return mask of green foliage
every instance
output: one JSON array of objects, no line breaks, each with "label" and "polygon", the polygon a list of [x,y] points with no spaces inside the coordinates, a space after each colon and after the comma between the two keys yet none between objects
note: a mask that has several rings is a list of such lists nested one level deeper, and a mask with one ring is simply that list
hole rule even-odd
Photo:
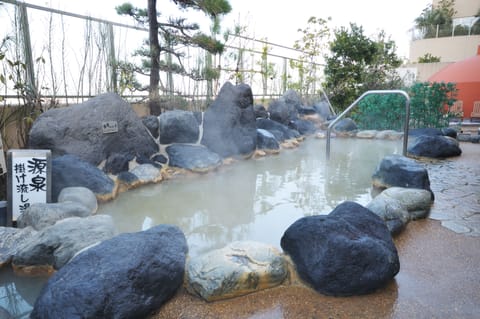
[{"label": "green foliage", "polygon": [[[315,85],[319,79],[317,73],[320,64],[319,63],[318,58],[322,56],[327,46],[327,42],[330,35],[330,30],[327,23],[332,19],[330,17],[325,20],[325,19],[314,17],[310,17],[307,24],[307,28],[303,29],[299,28],[297,31],[301,34],[301,39],[294,42],[294,48],[303,52],[297,61],[290,60],[290,68],[298,70],[298,81],[295,83],[289,83],[289,87],[296,90],[301,94],[317,93]],[[308,68],[304,67],[308,64]]]},{"label": "green foliage", "polygon": [[275,64],[270,62],[268,62],[268,53],[270,49],[268,45],[266,43],[262,48],[261,60],[256,63],[260,66],[260,73],[262,77],[262,82],[263,96],[267,95],[268,87],[268,80],[276,77]]},{"label": "green foliage", "polygon": [[[194,70],[187,71],[182,62],[184,55],[183,47],[188,46],[196,46],[214,54],[222,53],[224,49],[224,45],[213,36],[209,36],[198,31],[199,27],[197,23],[187,23],[185,18],[172,18],[160,21],[161,14],[153,6],[152,16],[157,16],[158,24],[158,30],[153,30],[153,34],[158,33],[159,42],[158,47],[153,40],[146,41],[141,49],[135,50],[135,55],[141,56],[141,65],[135,68],[130,66],[127,71],[134,71],[143,74],[150,74],[150,85],[149,90],[151,97],[155,96],[152,92],[158,91],[159,75],[159,71],[166,72],[169,80],[167,80],[167,88],[159,88],[169,91],[173,90],[173,74],[179,74],[185,76],[189,76],[196,80],[200,80],[219,77],[209,71],[204,72],[204,77],[199,77],[199,73]],[[219,17],[231,11],[231,6],[227,0],[173,0],[180,10],[185,11],[191,9],[203,12],[213,20],[212,33],[215,34],[219,29]],[[116,7],[117,14],[130,16],[139,24],[153,29],[154,27],[149,23],[148,10],[135,7],[130,3],[125,3]],[[129,83],[136,83],[136,79],[132,78],[132,73],[125,74]],[[174,58],[179,63],[173,63]]]},{"label": "green foliage", "polygon": [[216,54],[220,54],[223,52],[224,48],[224,44],[221,42],[212,38],[209,36],[202,33],[197,33],[192,37],[191,42],[192,43],[198,46],[211,53]]},{"label": "green foliage", "polygon": [[359,102],[358,109],[352,116],[352,117],[360,129],[368,129],[385,130],[390,129],[397,130],[401,130],[403,127],[405,116],[405,96],[394,94],[380,94],[376,95],[368,95]]},{"label": "green foliage", "polygon": [[396,53],[396,47],[394,42],[386,38],[383,31],[379,33],[376,40],[373,40],[364,35],[363,27],[354,24],[350,24],[350,29],[343,27],[334,31],[334,38],[330,45],[330,55],[326,57],[326,65],[324,73],[326,78],[324,86],[329,96],[331,102],[338,111],[342,111],[364,92],[368,90],[379,89],[394,89],[401,86],[401,78],[395,73],[395,68],[399,66],[401,62]]},{"label": "green foliage", "polygon": [[456,100],[457,94],[456,84],[452,83],[435,83],[424,82],[422,83],[417,83],[410,88],[409,93],[411,100],[411,116],[410,127],[443,127],[448,126],[450,119],[458,115],[449,112],[449,109]]},{"label": "green foliage", "polygon": [[418,63],[435,63],[440,62],[440,57],[435,56],[431,55],[433,54],[427,53],[426,54],[418,59]]},{"label": "green foliage", "polygon": [[[449,112],[449,107],[452,106],[456,99],[456,88],[454,83],[434,83],[424,82],[415,84],[407,90],[411,99],[410,112],[410,119],[409,128],[416,128],[435,127],[439,128],[448,126],[451,119],[458,115]],[[405,98],[400,95],[387,94],[383,95],[367,95],[363,100],[359,102],[358,110],[351,116],[356,122],[360,129],[371,129],[384,130],[389,129],[402,130],[404,125],[405,111]]]},{"label": "green foliage", "polygon": [[423,30],[424,38],[429,38],[436,37],[437,33],[437,25],[441,26],[438,36],[446,36],[451,35],[452,25],[452,19],[456,12],[454,8],[455,4],[455,0],[440,0],[437,6],[433,7],[430,3],[422,12],[420,16],[415,19],[416,26]]}]

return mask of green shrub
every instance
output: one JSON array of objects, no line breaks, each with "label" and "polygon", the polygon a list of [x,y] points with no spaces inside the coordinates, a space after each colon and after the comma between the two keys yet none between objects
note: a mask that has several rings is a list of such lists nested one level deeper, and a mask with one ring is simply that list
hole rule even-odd
[{"label": "green shrub", "polygon": [[[451,118],[456,116],[448,112],[449,107],[456,101],[456,87],[454,83],[434,83],[424,82],[415,84],[406,90],[410,97],[410,120],[409,127],[414,128],[435,127],[439,128],[448,126]],[[398,130],[402,130],[404,126],[405,112],[405,99],[402,95],[384,94],[380,95],[368,95],[360,102],[357,111],[351,115],[360,129],[369,129],[384,130],[389,129]]]}]

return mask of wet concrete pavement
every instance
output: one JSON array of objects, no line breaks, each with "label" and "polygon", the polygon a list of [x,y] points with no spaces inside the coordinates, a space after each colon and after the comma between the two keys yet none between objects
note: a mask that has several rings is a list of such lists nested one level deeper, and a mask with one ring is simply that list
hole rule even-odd
[{"label": "wet concrete pavement", "polygon": [[480,144],[461,143],[462,154],[460,157],[426,165],[429,172],[431,187],[436,197],[436,199],[431,211],[430,218],[441,221],[441,225],[457,233],[462,233],[471,236],[480,236]]},{"label": "wet concrete pavement", "polygon": [[463,155],[457,158],[425,164],[429,171],[432,189],[437,197],[429,219],[409,222],[405,231],[394,239],[399,253],[401,268],[394,280],[385,287],[370,295],[338,298],[321,295],[294,280],[279,287],[228,300],[208,303],[182,290],[157,313],[151,318],[237,318],[241,319],[316,318],[479,318],[480,310],[480,145],[476,144],[462,143]]}]

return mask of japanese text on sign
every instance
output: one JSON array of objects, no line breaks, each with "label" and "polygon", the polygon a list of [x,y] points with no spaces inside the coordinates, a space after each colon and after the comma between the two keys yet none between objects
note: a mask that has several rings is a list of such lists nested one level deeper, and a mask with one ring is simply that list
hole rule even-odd
[{"label": "japanese text on sign", "polygon": [[44,154],[33,154],[33,156],[12,156],[10,169],[11,179],[10,191],[11,193],[11,204],[13,221],[15,219],[34,203],[46,203],[48,200],[48,187],[47,183],[49,166],[48,163],[48,157]]}]

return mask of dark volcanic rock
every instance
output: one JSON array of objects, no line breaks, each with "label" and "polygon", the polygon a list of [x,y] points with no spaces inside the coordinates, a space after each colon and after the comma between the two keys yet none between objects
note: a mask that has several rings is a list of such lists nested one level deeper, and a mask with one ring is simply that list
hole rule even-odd
[{"label": "dark volcanic rock", "polygon": [[206,146],[211,150],[224,157],[239,155],[250,155],[256,148],[256,141],[257,135],[256,131],[255,114],[253,108],[253,98],[250,86],[243,84],[235,86],[227,81],[222,87],[215,101],[209,107],[204,115],[203,136],[201,143]]},{"label": "dark volcanic rock", "polygon": [[158,138],[159,136],[159,119],[158,117],[153,115],[150,115],[143,118],[142,117],[142,122],[154,138]]},{"label": "dark volcanic rock", "polygon": [[52,199],[55,203],[59,194],[62,189],[66,187],[79,186],[85,187],[89,189],[99,197],[113,197],[114,187],[114,182],[101,170],[91,164],[72,155],[63,155],[52,160]]},{"label": "dark volcanic rock", "polygon": [[287,125],[292,121],[298,118],[298,112],[295,106],[291,103],[287,103],[283,97],[269,103],[268,110],[270,114],[270,119],[285,125]]},{"label": "dark volcanic rock", "polygon": [[268,112],[263,105],[255,105],[254,107],[255,117],[258,118],[267,118],[269,117],[269,113]]},{"label": "dark volcanic rock", "polygon": [[159,117],[160,121],[160,144],[183,143],[196,143],[199,137],[199,124],[193,112],[178,110],[173,110],[162,113]]},{"label": "dark volcanic rock", "polygon": [[348,118],[343,118],[345,119],[341,119],[334,127],[334,131],[339,132],[351,132],[357,130],[358,128],[356,124],[352,119]]},{"label": "dark volcanic rock", "polygon": [[[29,147],[39,149],[51,149],[53,157],[68,154],[74,155],[94,165],[98,165],[112,153],[125,153],[137,155],[150,156],[158,151],[158,147],[139,117],[135,113],[129,104],[116,94],[112,93],[107,93],[95,97],[81,104],[68,107],[49,110],[41,115],[33,124],[29,137]],[[113,133],[104,133],[103,128],[104,123],[112,121],[116,122],[119,130]]]},{"label": "dark volcanic rock", "polygon": [[211,151],[207,148],[201,145],[179,144],[173,144],[166,147],[166,151],[169,157],[169,165],[171,166],[183,168],[194,171],[206,171],[217,167],[222,164],[222,159],[218,154]]},{"label": "dark volcanic rock", "polygon": [[123,154],[113,153],[108,157],[105,163],[104,170],[106,173],[110,173],[116,175],[122,172],[130,170],[129,169],[129,162],[134,159],[134,158],[133,154]]},{"label": "dark volcanic rock", "polygon": [[422,135],[417,137],[413,143],[408,147],[408,153],[415,156],[434,158],[446,158],[461,155],[462,152],[459,146],[458,141],[450,137],[444,136],[432,136]]},{"label": "dark volcanic rock", "polygon": [[427,169],[425,168],[414,160],[400,155],[388,155],[383,158],[372,176],[372,183],[375,188],[384,189],[395,186],[399,187],[423,189],[428,190],[432,196],[432,200],[434,199],[434,195],[430,187],[430,182]]},{"label": "dark volcanic rock", "polygon": [[279,142],[289,139],[295,138],[300,136],[299,132],[293,129],[291,129],[287,126],[275,121],[268,119],[263,119],[261,118],[256,120],[257,128],[266,130],[272,133]]},{"label": "dark volcanic rock", "polygon": [[263,129],[257,129],[257,148],[259,149],[276,150],[280,148],[279,144],[274,135],[268,131]]},{"label": "dark volcanic rock", "polygon": [[298,131],[301,135],[305,135],[312,134],[316,131],[316,128],[314,123],[310,121],[301,119],[297,119],[297,120],[292,121],[291,125],[295,126],[293,128]]},{"label": "dark volcanic rock", "polygon": [[281,246],[291,257],[301,278],[312,286],[316,290],[327,295],[344,296],[365,294],[370,293],[383,286],[399,272],[400,264],[396,248],[392,240],[390,233],[382,219],[361,205],[351,202],[344,202],[338,206],[327,216],[321,215],[305,217],[298,220],[287,229],[281,240]]},{"label": "dark volcanic rock", "polygon": [[183,234],[177,227],[168,225],[161,225],[142,232],[122,234],[88,249],[78,255],[51,277],[35,303],[31,316],[32,319],[49,318],[61,319],[88,318],[92,319],[117,318],[147,318],[152,311],[156,310],[174,294],[183,282],[187,249],[186,241]]}]

